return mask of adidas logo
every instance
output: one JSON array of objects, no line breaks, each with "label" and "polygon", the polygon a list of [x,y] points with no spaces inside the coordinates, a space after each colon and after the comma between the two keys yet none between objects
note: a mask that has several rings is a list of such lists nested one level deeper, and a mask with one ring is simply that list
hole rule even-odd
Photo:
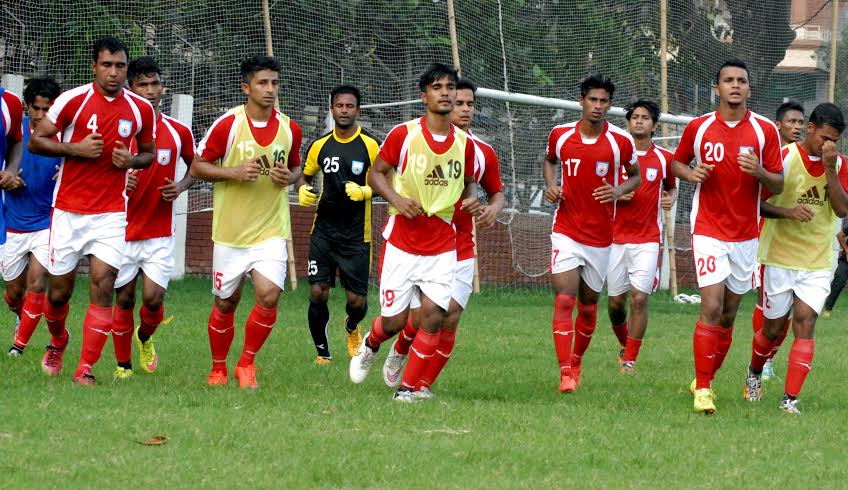
[{"label": "adidas logo", "polygon": [[273,165],[267,155],[263,155],[257,160],[260,165],[260,175],[269,175],[271,169]]},{"label": "adidas logo", "polygon": [[444,186],[448,186],[448,182],[446,178],[441,165],[437,165],[429,175],[425,178],[424,185]]},{"label": "adidas logo", "polygon": [[[813,186],[800,197],[797,201],[798,204],[806,204],[818,206],[822,207],[826,204],[825,200],[821,199],[817,186]],[[827,199],[827,193],[825,189],[825,199]]]}]

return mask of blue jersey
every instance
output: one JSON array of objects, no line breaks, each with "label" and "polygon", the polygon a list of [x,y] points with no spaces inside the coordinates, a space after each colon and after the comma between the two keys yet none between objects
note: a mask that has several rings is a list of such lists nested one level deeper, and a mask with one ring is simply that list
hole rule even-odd
[{"label": "blue jersey", "polygon": [[29,118],[25,117],[23,121],[23,140],[24,150],[20,166],[22,179],[26,182],[26,186],[15,190],[6,192],[4,209],[5,219],[5,227],[9,230],[21,232],[31,232],[43,230],[49,228],[55,182],[54,177],[56,173],[55,167],[61,164],[61,158],[55,157],[47,157],[31,153],[26,149],[30,138],[29,123]]}]

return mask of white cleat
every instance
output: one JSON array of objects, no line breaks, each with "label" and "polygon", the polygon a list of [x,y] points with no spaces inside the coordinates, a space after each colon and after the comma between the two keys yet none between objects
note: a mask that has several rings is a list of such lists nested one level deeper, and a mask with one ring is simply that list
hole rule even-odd
[{"label": "white cleat", "polygon": [[357,355],[351,358],[349,369],[350,380],[355,384],[359,384],[363,382],[367,376],[377,355],[377,353],[368,348],[365,341],[368,337],[367,335],[358,348]]},{"label": "white cleat", "polygon": [[797,407],[798,400],[789,398],[788,395],[784,395],[780,403],[779,408],[786,413],[798,415],[802,413],[800,411]]},{"label": "white cleat", "polygon": [[395,348],[397,341],[395,341],[392,345],[388,356],[383,366],[383,378],[385,383],[388,387],[395,388],[399,386],[401,379],[403,368],[408,355],[403,355],[396,352]]},{"label": "white cleat", "polygon": [[395,392],[393,399],[394,401],[402,403],[416,403],[422,399],[417,397],[413,394],[416,393],[408,389],[400,389]]},{"label": "white cleat", "polygon": [[435,394],[426,387],[422,387],[422,388],[418,390],[413,392],[412,396],[419,400],[423,400],[435,398]]}]

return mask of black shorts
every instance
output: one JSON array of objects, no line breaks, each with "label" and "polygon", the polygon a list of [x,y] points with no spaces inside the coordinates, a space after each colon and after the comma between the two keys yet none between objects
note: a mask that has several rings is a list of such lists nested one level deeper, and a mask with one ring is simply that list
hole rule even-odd
[{"label": "black shorts", "polygon": [[371,248],[370,243],[335,240],[315,232],[311,237],[307,268],[309,284],[327,284],[335,288],[335,278],[338,271],[342,287],[360,296],[367,296],[371,264]]}]

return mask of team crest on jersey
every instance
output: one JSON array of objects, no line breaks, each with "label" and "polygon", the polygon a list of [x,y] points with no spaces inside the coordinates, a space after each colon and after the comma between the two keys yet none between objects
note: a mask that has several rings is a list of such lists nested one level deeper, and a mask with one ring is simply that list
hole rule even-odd
[{"label": "team crest on jersey", "polygon": [[604,177],[607,175],[609,168],[609,162],[604,161],[604,162],[600,161],[596,162],[596,175],[600,177]]},{"label": "team crest on jersey", "polygon": [[745,154],[754,154],[754,147],[752,146],[740,146],[738,152],[740,155]]},{"label": "team crest on jersey", "polygon": [[355,175],[360,175],[364,169],[364,163],[363,161],[353,160],[352,163],[352,173]]},{"label": "team crest on jersey", "polygon": [[652,182],[656,180],[658,174],[658,170],[655,168],[649,168],[646,173],[646,177],[648,181]]},{"label": "team crest on jersey", "polygon": [[120,119],[118,126],[118,132],[121,137],[125,138],[129,137],[132,131],[132,121]]},{"label": "team crest on jersey", "polygon": [[171,149],[157,149],[157,163],[161,165],[166,165],[170,162],[171,156]]}]

